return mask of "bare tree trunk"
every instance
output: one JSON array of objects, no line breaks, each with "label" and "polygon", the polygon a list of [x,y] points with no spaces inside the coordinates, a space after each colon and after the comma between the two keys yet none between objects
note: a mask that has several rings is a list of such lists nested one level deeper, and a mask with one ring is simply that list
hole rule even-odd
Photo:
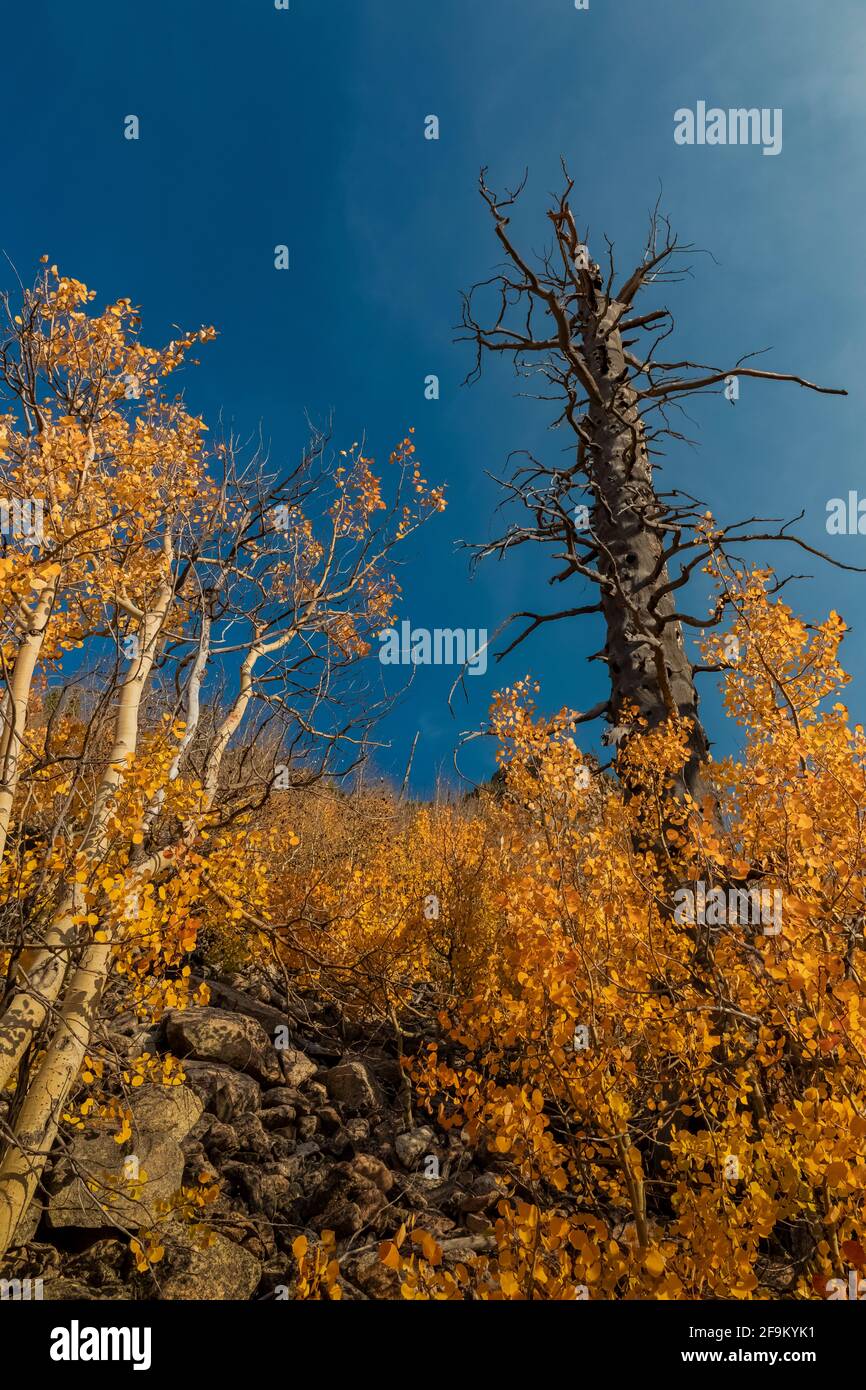
[{"label": "bare tree trunk", "polygon": [[628,380],[620,330],[610,325],[620,319],[623,307],[614,301],[599,324],[592,322],[583,337],[583,351],[598,389],[599,403],[591,403],[584,426],[591,442],[586,450],[587,473],[592,493],[591,530],[598,543],[597,569],[603,580],[600,600],[606,627],[605,656],[610,677],[612,718],[617,727],[631,727],[631,710],[651,729],[671,717],[681,716],[691,721],[689,761],[683,771],[679,790],[699,794],[699,766],[708,753],[708,741],[699,716],[695,677],[685,650],[682,627],[675,617],[662,533],[655,524],[663,510],[656,495],[643,423],[639,416],[637,395]]},{"label": "bare tree trunk", "polygon": [[[578,576],[596,587],[597,601],[548,613],[519,612],[507,620],[526,619],[527,627],[497,656],[499,660],[544,623],[599,613],[606,626],[605,648],[594,656],[608,663],[610,697],[578,717],[582,723],[603,717],[614,727],[603,739],[622,751],[639,727],[653,728],[669,719],[689,721],[686,762],[671,791],[678,800],[703,795],[700,772],[709,744],[700,720],[695,671],[684,642],[683,624],[709,629],[723,620],[726,597],[701,619],[678,611],[677,598],[697,568],[723,549],[727,539],[787,541],[811,549],[784,527],[770,534],[744,533],[742,521],[705,533],[698,499],[656,489],[650,451],[659,437],[679,438],[668,417],[687,396],[707,391],[736,376],[790,382],[823,394],[847,394],[791,375],[761,371],[738,363],[727,371],[686,361],[660,362],[655,353],[674,328],[667,308],[635,314],[631,306],[644,287],[680,278],[675,259],[683,250],[655,210],[643,262],[615,289],[612,243],[608,242],[610,269],[606,282],[579,236],[570,203],[573,180],[548,214],[556,235],[552,248],[531,262],[518,250],[509,231],[510,209],[523,189],[499,198],[487,187],[483,170],[480,187],[507,259],[506,270],[464,296],[463,324],[477,354],[470,380],[478,376],[485,354],[511,355],[519,375],[553,388],[542,396],[560,405],[555,425],[567,424],[575,436],[575,462],[558,467],[532,458],[502,484],[532,519],[477,549],[480,555],[499,555],[530,541],[558,547],[553,556],[561,565],[551,584]],[[498,310],[481,323],[475,313],[475,294],[497,295]]]}]

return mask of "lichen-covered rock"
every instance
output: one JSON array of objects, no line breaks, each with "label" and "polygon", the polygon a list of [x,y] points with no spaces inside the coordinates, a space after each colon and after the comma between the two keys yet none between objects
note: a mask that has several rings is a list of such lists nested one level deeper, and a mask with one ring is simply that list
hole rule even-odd
[{"label": "lichen-covered rock", "polygon": [[368,1251],[350,1261],[347,1271],[350,1278],[367,1297],[374,1300],[400,1300],[400,1295],[401,1276],[399,1272],[383,1264],[377,1251]]},{"label": "lichen-covered rock", "polygon": [[[42,1295],[43,1301],[94,1301],[106,1299],[107,1295],[105,1290],[95,1288],[84,1280],[70,1278],[60,1275],[44,1280]],[[110,1301],[131,1301],[135,1295],[128,1287],[120,1285],[110,1291]]]},{"label": "lichen-covered rock", "polygon": [[263,1093],[261,1105],[263,1109],[267,1109],[285,1105],[295,1106],[303,1101],[300,1094],[295,1088],[284,1086],[277,1086],[269,1089]]},{"label": "lichen-covered rock", "polygon": [[[312,1193],[305,1207],[311,1227],[317,1230],[332,1229],[338,1237],[354,1234],[376,1217],[387,1203],[381,1186],[382,1178],[377,1169],[366,1168],[356,1163],[340,1163],[334,1167],[316,1191]],[[371,1172],[378,1181],[373,1181],[367,1172]]]},{"label": "lichen-covered rock", "polygon": [[228,1122],[239,1115],[257,1111],[261,1104],[261,1093],[259,1087],[252,1077],[240,1073],[228,1066],[213,1062],[189,1061],[184,1064],[187,1083],[200,1098],[206,1110],[223,1122]]},{"label": "lichen-covered rock", "polygon": [[203,1140],[203,1147],[214,1163],[226,1155],[230,1154],[238,1148],[237,1136],[233,1127],[214,1118],[212,1123]]},{"label": "lichen-covered rock", "polygon": [[174,1225],[159,1235],[166,1252],[163,1261],[153,1270],[157,1298],[174,1301],[248,1300],[255,1291],[261,1278],[262,1265],[250,1252],[214,1231],[207,1235],[195,1229]]},{"label": "lichen-covered rock", "polygon": [[395,1179],[393,1174],[382,1161],[370,1154],[359,1154],[349,1165],[352,1172],[372,1183],[384,1194],[388,1194],[394,1186]]},{"label": "lichen-covered rock", "polygon": [[290,1087],[299,1087],[313,1078],[319,1069],[318,1064],[314,1062],[303,1052],[297,1049],[278,1050],[278,1054],[286,1083]]},{"label": "lichen-covered rock", "polygon": [[261,1120],[264,1127],[269,1131],[278,1130],[293,1124],[296,1118],[296,1111],[294,1107],[289,1105],[280,1105],[261,1111]]},{"label": "lichen-covered rock", "polygon": [[237,1117],[233,1125],[238,1141],[238,1152],[245,1152],[258,1157],[264,1157],[270,1154],[271,1137],[262,1124],[258,1113],[251,1113]]},{"label": "lichen-covered rock", "polygon": [[142,1132],[122,1146],[116,1143],[112,1133],[77,1135],[54,1171],[46,1214],[47,1224],[54,1230],[70,1227],[98,1229],[115,1225],[121,1228],[132,1229],[157,1223],[181,1188],[185,1161],[181,1146],[169,1135]]},{"label": "lichen-covered rock", "polygon": [[26,1245],[33,1239],[39,1226],[43,1213],[43,1205],[39,1200],[33,1199],[19,1221],[11,1244],[13,1248]]},{"label": "lichen-covered rock", "polygon": [[395,1142],[395,1150],[402,1165],[407,1169],[411,1169],[415,1167],[421,1157],[429,1152],[434,1139],[433,1131],[427,1125],[403,1133],[397,1136]]},{"label": "lichen-covered rock", "polygon": [[184,1010],[171,1010],[164,1019],[165,1038],[171,1051],[181,1058],[188,1057],[201,1061],[213,1061],[246,1073],[263,1083],[278,1084],[283,1078],[278,1055],[261,1024],[252,1018],[208,1007],[196,1007]]},{"label": "lichen-covered rock", "polygon": [[325,1074],[325,1085],[330,1098],[350,1110],[358,1111],[371,1110],[381,1103],[381,1093],[373,1071],[364,1059],[345,1059]]},{"label": "lichen-covered rock", "polygon": [[133,1117],[132,1124],[134,1135],[140,1131],[152,1133],[162,1133],[182,1143],[199,1120],[203,1111],[202,1101],[188,1085],[170,1087],[146,1086],[133,1090],[130,1094],[129,1102]]}]

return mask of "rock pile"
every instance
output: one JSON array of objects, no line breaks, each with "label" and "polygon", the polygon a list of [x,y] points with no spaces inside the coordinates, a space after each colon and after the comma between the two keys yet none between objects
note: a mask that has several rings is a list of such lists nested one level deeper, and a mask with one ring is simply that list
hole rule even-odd
[{"label": "rock pile", "polygon": [[[210,980],[211,1006],[170,1012],[147,1034],[129,1030],[113,1041],[129,1058],[148,1052],[182,1058],[185,1083],[172,1087],[142,1086],[128,1093],[133,1133],[123,1145],[94,1125],[57,1147],[42,1191],[18,1231],[11,1269],[16,1277],[43,1277],[45,1298],[290,1299],[298,1269],[290,1248],[298,1236],[335,1232],[345,1299],[399,1297],[397,1276],[378,1259],[378,1245],[413,1216],[441,1242],[448,1261],[489,1246],[490,1215],[500,1194],[494,1167],[453,1132],[447,1137],[424,1125],[406,1128],[401,1067],[389,1049],[360,1033],[347,1045],[323,1008],[307,1000],[301,1011],[265,987],[243,989],[224,980]],[[207,1234],[169,1208],[182,1187],[219,1184],[218,1199],[202,1213]],[[130,1249],[130,1237],[155,1230],[164,1253],[150,1271],[139,1272]]]}]

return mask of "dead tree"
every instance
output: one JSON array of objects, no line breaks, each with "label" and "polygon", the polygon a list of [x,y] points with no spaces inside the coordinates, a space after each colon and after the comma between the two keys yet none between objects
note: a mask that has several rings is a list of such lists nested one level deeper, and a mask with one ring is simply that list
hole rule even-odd
[{"label": "dead tree", "polygon": [[[686,651],[683,629],[712,627],[722,621],[727,600],[721,598],[711,613],[694,616],[680,605],[683,592],[714,550],[755,540],[791,542],[814,554],[821,554],[789,531],[792,520],[763,530],[768,518],[754,518],[715,528],[712,543],[703,539],[700,525],[706,508],[682,491],[660,491],[655,483],[653,458],[663,438],[684,439],[673,418],[683,401],[698,393],[723,390],[725,382],[744,377],[795,384],[822,394],[847,395],[792,375],[758,370],[752,353],[726,368],[658,357],[675,326],[667,307],[643,309],[636,304],[642,291],[681,278],[684,268],[679,258],[694,248],[679,243],[656,205],[642,262],[617,285],[612,243],[606,239],[606,275],[579,235],[571,203],[573,181],[565,171],[565,190],[548,212],[554,235],[553,244],[540,258],[525,257],[512,238],[509,213],[525,184],[501,198],[489,189],[483,169],[479,185],[507,260],[500,272],[463,296],[463,329],[459,339],[475,344],[477,361],[467,380],[479,377],[485,352],[510,355],[520,376],[544,382],[540,398],[558,402],[554,426],[566,425],[574,433],[574,459],[562,468],[531,458],[502,483],[510,499],[529,512],[529,519],[476,549],[476,560],[532,541],[552,546],[557,567],[549,582],[556,585],[578,575],[598,590],[593,602],[548,613],[515,612],[504,625],[524,619],[522,631],[496,656],[500,659],[542,625],[570,617],[601,613],[607,631],[604,649],[589,659],[605,661],[610,675],[610,697],[579,716],[585,722],[604,717],[612,727],[603,740],[622,750],[638,725],[651,728],[672,717],[690,721],[689,758],[675,792],[697,794],[709,742],[700,719],[695,667]],[[476,304],[485,294],[495,299],[483,325]]]}]

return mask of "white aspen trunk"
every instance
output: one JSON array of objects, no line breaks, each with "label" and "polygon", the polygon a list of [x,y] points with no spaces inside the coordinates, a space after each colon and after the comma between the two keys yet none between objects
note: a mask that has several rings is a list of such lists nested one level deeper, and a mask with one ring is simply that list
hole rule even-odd
[{"label": "white aspen trunk", "polygon": [[[33,676],[40,654],[60,584],[61,572],[58,567],[58,573],[46,583],[31,615],[27,613],[26,635],[18,651],[9,683],[3,716],[4,725],[0,739],[0,862],[4,855],[13,803],[17,789],[21,752],[26,733],[28,708]],[[88,447],[80,479],[81,487],[96,455],[92,428],[88,432]],[[58,508],[56,495],[50,485],[52,514],[56,515]],[[42,420],[37,410],[40,436],[43,430]]]},{"label": "white aspen trunk", "polygon": [[57,593],[58,576],[47,583],[41,594],[30,619],[27,632],[18,649],[9,682],[7,706],[4,712],[4,724],[0,740],[0,862],[4,854],[13,803],[17,788],[23,743],[26,735],[28,708],[33,677]]},{"label": "white aspen trunk", "polygon": [[[201,709],[201,689],[210,656],[211,618],[204,615],[198,650],[190,677],[187,701],[185,730],[168,773],[169,782],[175,781],[179,774],[184,755],[192,741],[200,721]],[[145,813],[142,829],[146,836],[165,802],[166,790],[164,786],[157,791]]]},{"label": "white aspen trunk", "polygon": [[[58,1027],[31,1082],[16,1125],[15,1143],[9,1146],[0,1168],[0,1257],[1,1261],[33,1196],[57,1132],[65,1104],[76,1079],[92,1035],[100,998],[111,968],[113,943],[92,943],[87,946],[66,991]],[[167,614],[172,591],[167,587],[160,593],[163,601],[148,620],[148,641],[135,674],[125,683],[111,763],[98,792],[88,838],[96,852],[102,850],[112,791],[120,780],[127,753],[135,750],[141,697],[154,660],[158,637]],[[260,655],[286,646],[294,634],[291,630],[272,643],[255,643],[242,663],[238,695],[219,728],[205,769],[203,807],[209,810],[216,794],[221,763],[229,743],[242,721],[253,695],[253,672]],[[150,857],[127,886],[130,894],[170,859],[164,851]],[[20,1022],[13,1046],[20,1058],[34,1029]],[[36,999],[30,994],[33,1016],[43,1020],[48,1010],[42,999]],[[69,911],[52,924],[52,932],[69,931]],[[0,1024],[0,1047],[10,1046],[5,1027],[9,1011]],[[70,959],[68,950],[55,988],[58,993]],[[4,1067],[11,1074],[6,1056],[0,1066],[0,1086]],[[199,652],[203,671],[206,658],[203,645]],[[194,692],[198,700],[201,671]]]},{"label": "white aspen trunk", "polygon": [[[40,945],[24,955],[20,969],[22,988],[14,994],[0,1022],[0,1090],[7,1084],[37,1029],[42,1025],[51,1007],[59,996],[70,961],[70,952],[78,936],[74,921],[79,905],[80,890],[73,886],[69,888]],[[136,751],[141,700],[155,660],[159,635],[166,618],[172,592],[170,582],[161,585],[154,609],[144,618],[142,650],[122,685],[112,750],[95,799],[90,825],[81,850],[92,863],[97,863],[105,849],[105,835],[111,799],[122,779],[128,756]]]},{"label": "white aspen trunk", "polygon": [[[0,1255],[2,1259],[33,1196],[58,1129],[63,1110],[89,1044],[101,995],[111,968],[112,943],[92,943],[88,945],[66,990],[59,1024],[27,1092],[16,1126],[14,1143],[9,1146],[0,1168]],[[167,614],[171,591],[167,586],[161,595],[164,600],[148,620],[148,641],[134,676],[126,682],[119,712],[112,760],[98,792],[88,837],[96,853],[103,847],[111,794],[120,779],[127,754],[135,749],[141,696],[154,659],[159,632]],[[216,793],[220,767],[227,746],[242,720],[253,694],[253,670],[263,648],[251,647],[243,664],[238,695],[220,727],[206,770],[204,804],[209,809]],[[11,1048],[0,1067],[1,1078],[16,1050],[20,1059],[34,1028],[27,1025],[33,1018],[44,1019],[48,1010],[43,999],[35,999],[30,992],[30,1020],[19,1023],[11,1044],[6,1032],[6,1016],[0,1026],[0,1045]],[[150,858],[129,886],[130,893],[168,859],[162,853]],[[70,912],[52,922],[52,932],[68,931]],[[55,981],[55,999],[70,959],[68,950],[62,972]]]},{"label": "white aspen trunk", "polygon": [[239,689],[234,702],[218,729],[213,746],[207,761],[203,782],[205,808],[209,809],[216,795],[219,773],[225,752],[232,737],[240,725],[252,697],[254,668],[264,648],[256,643],[247,653],[241,667]]},{"label": "white aspen trunk", "polygon": [[110,943],[94,943],[87,948],[66,992],[65,1002],[58,1025],[23,1104],[16,1127],[16,1144],[9,1148],[0,1168],[0,1262],[4,1258],[20,1221],[30,1204],[58,1130],[66,1100],[78,1074],[90,1040],[100,997],[108,974],[112,948]]}]

